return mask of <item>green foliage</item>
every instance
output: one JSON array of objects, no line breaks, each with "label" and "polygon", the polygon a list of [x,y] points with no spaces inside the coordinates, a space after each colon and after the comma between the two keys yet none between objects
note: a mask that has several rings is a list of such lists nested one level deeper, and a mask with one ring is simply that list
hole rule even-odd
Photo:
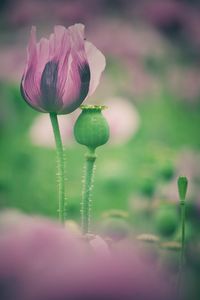
[{"label": "green foliage", "polygon": [[162,206],[155,212],[154,217],[154,221],[156,230],[162,235],[165,236],[170,236],[173,234],[174,234],[178,227],[179,223],[179,218],[176,210],[174,207],[170,207],[166,205],[163,205],[163,208]]}]

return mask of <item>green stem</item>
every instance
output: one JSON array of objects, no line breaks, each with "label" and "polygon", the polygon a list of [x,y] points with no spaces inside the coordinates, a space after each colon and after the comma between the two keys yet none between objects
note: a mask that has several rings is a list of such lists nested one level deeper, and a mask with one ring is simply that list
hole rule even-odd
[{"label": "green stem", "polygon": [[185,255],[185,220],[185,211],[186,213],[185,199],[181,199],[180,201],[181,217],[181,245],[180,262],[179,268],[178,283],[178,299],[181,299],[182,297],[182,282],[183,270],[185,259],[184,255]]},{"label": "green stem", "polygon": [[51,124],[52,124],[55,140],[57,152],[57,167],[58,171],[57,175],[59,191],[59,206],[58,211],[59,215],[59,219],[61,223],[64,223],[65,219],[65,205],[66,207],[65,198],[65,165],[64,154],[61,136],[58,123],[57,114],[55,113],[50,113]]},{"label": "green stem", "polygon": [[181,269],[182,269],[184,262],[184,257],[185,241],[185,210],[186,212],[185,204],[185,200],[181,200],[181,228],[181,260],[180,258]]},{"label": "green stem", "polygon": [[84,172],[84,183],[83,187],[81,211],[82,231],[83,234],[86,234],[90,232],[91,209],[91,195],[93,184],[93,179],[95,162],[96,158],[95,151],[94,149],[87,149],[89,150],[85,157],[86,158]]}]

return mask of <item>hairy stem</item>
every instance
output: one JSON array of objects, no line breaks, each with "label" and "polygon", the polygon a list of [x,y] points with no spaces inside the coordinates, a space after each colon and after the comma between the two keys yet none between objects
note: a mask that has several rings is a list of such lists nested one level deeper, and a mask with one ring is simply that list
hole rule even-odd
[{"label": "hairy stem", "polygon": [[59,206],[58,211],[59,215],[59,219],[61,223],[64,223],[65,219],[66,202],[65,197],[65,163],[64,154],[61,136],[58,123],[57,114],[53,113],[50,113],[51,124],[52,124],[55,140],[57,152],[57,174],[59,193]]},{"label": "hairy stem", "polygon": [[91,194],[93,186],[93,179],[95,163],[96,158],[95,151],[94,149],[89,149],[89,150],[85,157],[86,158],[85,163],[84,171],[82,199],[81,210],[82,231],[83,234],[86,234],[90,232],[91,209],[91,202],[92,202],[91,198]]}]

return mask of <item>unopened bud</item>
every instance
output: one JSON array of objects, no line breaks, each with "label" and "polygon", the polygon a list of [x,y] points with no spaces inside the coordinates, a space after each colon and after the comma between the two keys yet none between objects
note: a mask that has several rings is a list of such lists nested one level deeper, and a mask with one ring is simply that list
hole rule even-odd
[{"label": "unopened bud", "polygon": [[181,175],[178,179],[178,188],[180,200],[185,200],[186,195],[187,191],[188,181],[186,177],[182,176]]}]

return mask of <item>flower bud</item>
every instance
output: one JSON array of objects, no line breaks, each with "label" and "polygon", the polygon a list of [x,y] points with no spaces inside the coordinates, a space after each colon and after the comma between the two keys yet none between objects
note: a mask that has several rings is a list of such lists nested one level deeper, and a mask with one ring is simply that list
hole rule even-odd
[{"label": "flower bud", "polygon": [[187,178],[183,176],[180,176],[178,179],[178,188],[180,200],[185,200],[187,190],[188,182]]},{"label": "flower bud", "polygon": [[82,111],[77,120],[74,127],[74,135],[77,142],[84,145],[93,150],[99,146],[103,145],[104,144],[108,141],[109,137],[109,128],[108,124],[106,120],[102,114],[102,110],[106,106],[88,105],[86,106],[81,106]]}]

